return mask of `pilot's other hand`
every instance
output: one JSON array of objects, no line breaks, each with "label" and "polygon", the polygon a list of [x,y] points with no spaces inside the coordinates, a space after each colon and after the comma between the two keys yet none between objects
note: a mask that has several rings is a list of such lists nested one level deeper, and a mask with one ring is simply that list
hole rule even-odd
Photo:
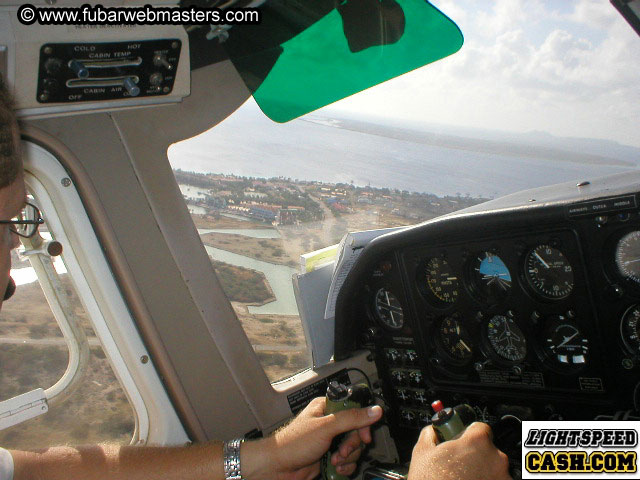
[{"label": "pilot's other hand", "polygon": [[371,432],[369,426],[379,420],[382,415],[382,409],[378,406],[341,411],[334,414],[325,415],[326,399],[322,397],[315,399],[289,424],[264,441],[262,453],[270,458],[270,474],[267,478],[281,480],[313,480],[320,472],[320,460],[330,447],[333,438],[341,433],[350,432],[342,442],[337,451],[332,454],[331,463],[336,466],[337,472],[343,475],[350,475],[355,471],[357,461],[361,453],[361,443],[371,443]]},{"label": "pilot's other hand", "polygon": [[508,472],[508,458],[503,452],[496,448],[492,441],[490,426],[477,422],[470,425],[459,438],[438,444],[436,434],[431,426],[424,428],[413,450],[409,473],[408,480],[423,480],[427,479],[450,480],[507,480],[511,479]]}]

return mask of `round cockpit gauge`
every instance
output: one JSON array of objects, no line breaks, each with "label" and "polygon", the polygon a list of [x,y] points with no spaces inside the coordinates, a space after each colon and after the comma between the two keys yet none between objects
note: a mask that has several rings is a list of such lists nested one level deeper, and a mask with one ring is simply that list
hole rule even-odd
[{"label": "round cockpit gauge", "polygon": [[487,322],[487,338],[491,347],[500,358],[513,362],[521,362],[525,358],[527,351],[527,344],[525,336],[521,329],[517,325],[513,318],[503,315],[496,315]]},{"label": "round cockpit gauge", "polygon": [[576,324],[562,316],[552,318],[548,321],[545,328],[542,342],[545,355],[556,364],[563,366],[583,366],[587,361],[589,350],[589,341],[582,333]]},{"label": "round cockpit gauge", "polygon": [[640,355],[640,305],[631,305],[625,312],[621,320],[620,329],[623,342],[627,349],[633,354]]},{"label": "round cockpit gauge", "polygon": [[375,295],[374,302],[374,311],[376,316],[383,326],[393,330],[398,330],[402,329],[404,325],[403,310],[401,305],[395,295],[385,288],[380,288]]},{"label": "round cockpit gauge", "polygon": [[471,263],[471,279],[473,286],[483,299],[491,303],[502,300],[510,291],[512,283],[512,278],[509,270],[500,257],[489,251],[485,251],[478,255]]},{"label": "round cockpit gauge", "polygon": [[616,246],[615,253],[615,262],[618,273],[624,278],[640,285],[640,231],[636,230],[629,233],[621,237]]},{"label": "round cockpit gauge", "polygon": [[427,289],[425,289],[428,293],[430,297],[434,298],[437,302],[445,304],[451,304],[457,301],[459,284],[458,278],[453,272],[447,261],[438,257],[434,257],[427,262],[424,270]]},{"label": "round cockpit gauge", "polygon": [[574,279],[572,266],[561,251],[546,244],[542,244],[529,251],[525,259],[524,275],[529,285],[536,294],[548,299],[563,299],[570,295],[574,286]]},{"label": "round cockpit gauge", "polygon": [[437,330],[436,339],[438,345],[446,357],[455,363],[464,364],[471,360],[473,353],[473,342],[468,332],[459,319],[452,317],[446,317],[440,323]]}]

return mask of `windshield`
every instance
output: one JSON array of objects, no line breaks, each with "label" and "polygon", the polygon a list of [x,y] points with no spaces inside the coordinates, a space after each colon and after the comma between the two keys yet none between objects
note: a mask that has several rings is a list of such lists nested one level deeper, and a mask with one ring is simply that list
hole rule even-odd
[{"label": "windshield", "polygon": [[290,277],[301,270],[301,254],[333,245],[348,231],[409,225],[516,191],[566,181],[577,181],[637,169],[640,156],[639,113],[640,39],[608,2],[585,0],[566,2],[504,0],[492,2],[458,1],[433,1],[434,5],[455,21],[465,35],[465,44],[458,53],[280,126],[267,119],[252,99],[221,124],[199,136],[172,146],[168,154],[186,201],[226,291],[272,381],[310,365]]}]

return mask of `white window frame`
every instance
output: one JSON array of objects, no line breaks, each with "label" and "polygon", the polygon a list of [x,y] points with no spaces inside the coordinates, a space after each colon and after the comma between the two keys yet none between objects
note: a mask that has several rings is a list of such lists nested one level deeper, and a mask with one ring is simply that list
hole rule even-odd
[{"label": "white window frame", "polygon": [[179,419],[138,332],[133,319],[124,301],[78,193],[67,173],[55,156],[44,148],[31,142],[23,141],[22,148],[27,188],[37,201],[46,219],[48,227],[54,238],[64,246],[62,257],[79,297],[88,315],[97,336],[118,380],[127,395],[135,416],[135,430],[131,443],[139,445],[150,443],[166,445],[188,443],[189,439]]}]

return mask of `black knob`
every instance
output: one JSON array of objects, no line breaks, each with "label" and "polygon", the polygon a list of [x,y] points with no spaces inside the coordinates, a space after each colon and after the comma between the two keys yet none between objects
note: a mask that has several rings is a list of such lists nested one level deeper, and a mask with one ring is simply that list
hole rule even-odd
[{"label": "black knob", "polygon": [[54,58],[48,58],[44,64],[44,68],[47,73],[54,76],[59,74],[61,70],[62,66],[62,62],[60,59]]},{"label": "black knob", "polygon": [[78,78],[84,79],[89,77],[89,70],[85,67],[83,63],[77,60],[71,60],[68,65]]},{"label": "black knob", "polygon": [[57,80],[50,78],[45,78],[43,81],[43,89],[51,94],[55,94],[58,91],[59,87],[59,83]]}]

